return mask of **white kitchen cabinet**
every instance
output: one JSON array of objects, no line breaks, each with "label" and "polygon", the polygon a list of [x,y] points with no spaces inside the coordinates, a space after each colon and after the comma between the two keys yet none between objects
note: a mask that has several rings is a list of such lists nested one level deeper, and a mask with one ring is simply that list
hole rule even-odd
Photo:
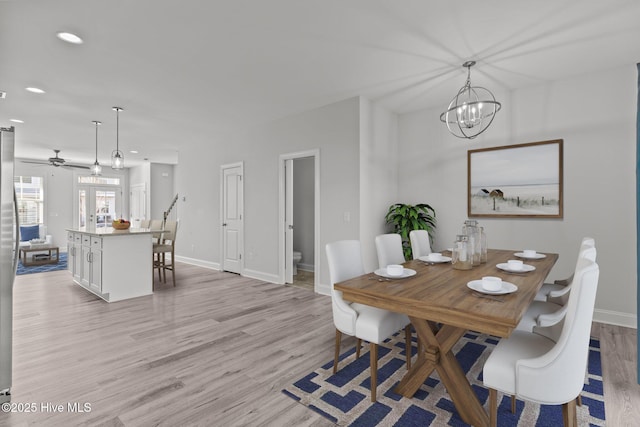
[{"label": "white kitchen cabinet", "polygon": [[73,275],[74,282],[108,302],[112,302],[152,294],[153,279],[152,272],[152,233],[146,229],[116,230],[107,228],[89,231],[82,229],[68,230],[69,268]]},{"label": "white kitchen cabinet", "polygon": [[82,234],[72,232],[68,231],[67,244],[68,269],[71,273],[73,277],[74,281],[80,282],[81,278],[82,266]]}]

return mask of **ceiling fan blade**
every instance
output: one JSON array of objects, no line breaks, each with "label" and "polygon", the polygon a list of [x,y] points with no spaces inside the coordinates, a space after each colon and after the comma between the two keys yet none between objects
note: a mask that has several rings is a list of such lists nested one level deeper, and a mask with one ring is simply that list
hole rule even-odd
[{"label": "ceiling fan blade", "polygon": [[86,169],[90,169],[90,167],[88,166],[80,165],[68,164],[67,163],[60,165],[61,167],[76,168]]},{"label": "ceiling fan blade", "polygon": [[49,165],[50,163],[46,161],[24,160],[19,160],[23,163],[37,164],[42,165]]}]

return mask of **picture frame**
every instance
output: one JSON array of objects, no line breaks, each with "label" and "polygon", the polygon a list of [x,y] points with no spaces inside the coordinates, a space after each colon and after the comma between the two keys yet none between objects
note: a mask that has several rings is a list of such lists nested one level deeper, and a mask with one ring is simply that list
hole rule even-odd
[{"label": "picture frame", "polygon": [[468,150],[468,169],[467,173],[468,191],[468,217],[531,218],[563,218],[563,139],[558,139],[497,147]]}]

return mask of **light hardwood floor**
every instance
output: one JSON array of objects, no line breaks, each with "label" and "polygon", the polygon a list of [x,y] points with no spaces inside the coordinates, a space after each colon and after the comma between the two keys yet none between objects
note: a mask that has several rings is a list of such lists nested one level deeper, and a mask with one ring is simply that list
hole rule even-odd
[{"label": "light hardwood floor", "polygon": [[[67,271],[19,276],[14,287],[14,358],[12,403],[37,405],[36,413],[0,413],[0,426],[60,425],[115,426],[191,425],[204,426],[328,426],[332,424],[281,393],[281,389],[319,365],[332,359],[334,332],[329,298],[300,288],[272,284],[179,263],[176,268],[177,288],[170,283],[159,285],[154,295],[110,304],[103,302],[71,282]],[[636,330],[597,324],[592,331],[601,339],[604,367],[607,426],[635,426],[640,418],[640,387],[636,383]],[[91,404],[91,412],[69,413],[67,403]],[[43,410],[41,404],[64,405],[62,414]],[[345,340],[343,348],[354,344],[353,340]]]}]

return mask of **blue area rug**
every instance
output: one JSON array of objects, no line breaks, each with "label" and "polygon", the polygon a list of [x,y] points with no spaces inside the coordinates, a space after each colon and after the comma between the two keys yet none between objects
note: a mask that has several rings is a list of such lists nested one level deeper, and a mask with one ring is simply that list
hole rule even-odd
[{"label": "blue area rug", "polygon": [[[378,401],[373,404],[370,400],[369,356],[368,351],[355,360],[355,347],[342,354],[337,375],[332,373],[333,360],[304,377],[282,391],[289,396],[340,426],[468,426],[459,417],[449,396],[435,372],[425,382],[411,400],[392,391],[406,372],[403,334],[395,336],[379,347],[378,378]],[[487,357],[500,339],[482,334],[468,333],[454,346],[454,352],[482,404],[488,409],[488,390],[482,385],[482,369]],[[587,381],[581,395],[583,405],[577,408],[578,426],[605,426],[605,417],[599,341],[591,339]],[[554,427],[563,425],[561,406],[547,406],[518,400],[515,415],[510,411],[510,397],[499,393],[498,426]],[[414,334],[413,354],[417,351]]]},{"label": "blue area rug", "polygon": [[59,259],[57,264],[47,264],[36,266],[32,266],[26,267],[19,261],[16,274],[19,275],[38,273],[54,271],[67,269],[67,253],[62,253],[62,251],[59,255]]}]

